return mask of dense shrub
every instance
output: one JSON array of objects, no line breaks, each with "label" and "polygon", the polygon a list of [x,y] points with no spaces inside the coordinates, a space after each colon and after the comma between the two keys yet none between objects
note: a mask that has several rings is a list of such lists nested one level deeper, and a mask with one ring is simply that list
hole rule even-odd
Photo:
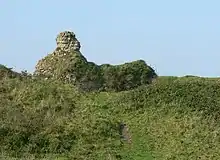
[{"label": "dense shrub", "polygon": [[107,91],[111,90],[118,91],[123,91],[133,89],[143,85],[146,85],[151,83],[153,79],[157,77],[155,71],[142,60],[137,60],[139,61],[134,61],[132,62],[114,66],[112,65],[105,64],[100,66],[103,76],[104,80],[103,89]]}]

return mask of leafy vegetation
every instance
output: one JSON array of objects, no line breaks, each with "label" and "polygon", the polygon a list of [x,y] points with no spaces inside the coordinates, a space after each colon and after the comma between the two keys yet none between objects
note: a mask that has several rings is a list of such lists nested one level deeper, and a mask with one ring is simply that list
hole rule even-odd
[{"label": "leafy vegetation", "polygon": [[11,78],[20,77],[20,74],[14,71],[12,71],[12,68],[8,68],[5,66],[0,64],[0,80],[4,78]]},{"label": "leafy vegetation", "polygon": [[[141,86],[133,90],[117,92],[112,91],[104,92],[80,92],[76,87],[71,84],[64,83],[58,80],[45,80],[38,78],[10,78],[12,77],[1,78],[0,83],[0,142],[1,158],[6,160],[17,159],[39,159],[43,160],[55,159],[60,160],[85,159],[104,160],[102,159],[149,160],[153,159],[160,160],[169,160],[173,159],[184,160],[192,159],[215,160],[220,159],[220,126],[219,122],[220,104],[220,82],[218,78],[205,78],[188,76],[186,77],[159,77],[150,84]],[[131,136],[131,145],[120,137],[119,124],[122,122],[126,123],[129,129],[129,133]],[[103,67],[107,67],[106,71],[109,75],[114,72],[114,68],[109,68],[108,65]]]}]

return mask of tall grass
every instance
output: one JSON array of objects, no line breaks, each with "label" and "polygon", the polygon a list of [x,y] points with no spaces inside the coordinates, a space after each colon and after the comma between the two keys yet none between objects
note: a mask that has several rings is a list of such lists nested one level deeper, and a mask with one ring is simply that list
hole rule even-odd
[{"label": "tall grass", "polygon": [[[136,159],[150,159],[166,160],[175,159],[182,160],[195,159],[214,160],[220,159],[220,127],[219,122],[220,84],[218,79],[213,79],[194,77],[185,77],[181,78],[173,77],[160,77],[149,86],[143,86],[130,91],[118,92],[103,92],[81,93],[71,85],[66,84],[56,81],[48,81],[35,79],[4,79],[0,81],[0,141],[1,155],[2,159],[11,159],[15,158],[20,159],[95,159]],[[133,142],[130,144],[120,138],[119,125],[122,122],[127,124],[129,133]]]}]

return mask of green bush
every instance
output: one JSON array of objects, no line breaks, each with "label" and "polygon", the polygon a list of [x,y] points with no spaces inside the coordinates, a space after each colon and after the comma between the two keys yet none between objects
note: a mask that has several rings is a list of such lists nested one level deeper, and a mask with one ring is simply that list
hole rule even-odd
[{"label": "green bush", "polygon": [[150,67],[142,60],[137,60],[139,61],[134,61],[132,62],[114,66],[106,64],[100,66],[103,75],[104,81],[104,90],[108,91],[110,90],[117,91],[121,91],[133,89],[143,85],[146,85],[151,83],[153,79],[157,77],[157,76],[154,70]]}]

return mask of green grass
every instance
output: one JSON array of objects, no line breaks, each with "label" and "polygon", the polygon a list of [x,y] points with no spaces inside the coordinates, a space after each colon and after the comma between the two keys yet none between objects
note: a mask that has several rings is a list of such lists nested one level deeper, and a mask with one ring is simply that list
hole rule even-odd
[{"label": "green grass", "polygon": [[[0,159],[10,160],[31,159],[47,160],[52,159],[62,160],[67,159],[75,159],[114,160],[118,159],[133,160],[149,160],[153,159],[160,160],[190,160],[188,159],[216,160],[220,159],[220,126],[219,122],[220,104],[220,82],[218,78],[203,78],[202,77],[160,77],[151,84],[147,86],[143,86],[133,90],[121,92],[104,92],[82,93],[77,90],[74,86],[56,81],[23,78],[17,79],[4,78],[0,82],[0,151],[1,149]],[[125,122],[129,128],[129,133],[133,139],[131,145],[120,139],[118,125],[121,121]]]}]

